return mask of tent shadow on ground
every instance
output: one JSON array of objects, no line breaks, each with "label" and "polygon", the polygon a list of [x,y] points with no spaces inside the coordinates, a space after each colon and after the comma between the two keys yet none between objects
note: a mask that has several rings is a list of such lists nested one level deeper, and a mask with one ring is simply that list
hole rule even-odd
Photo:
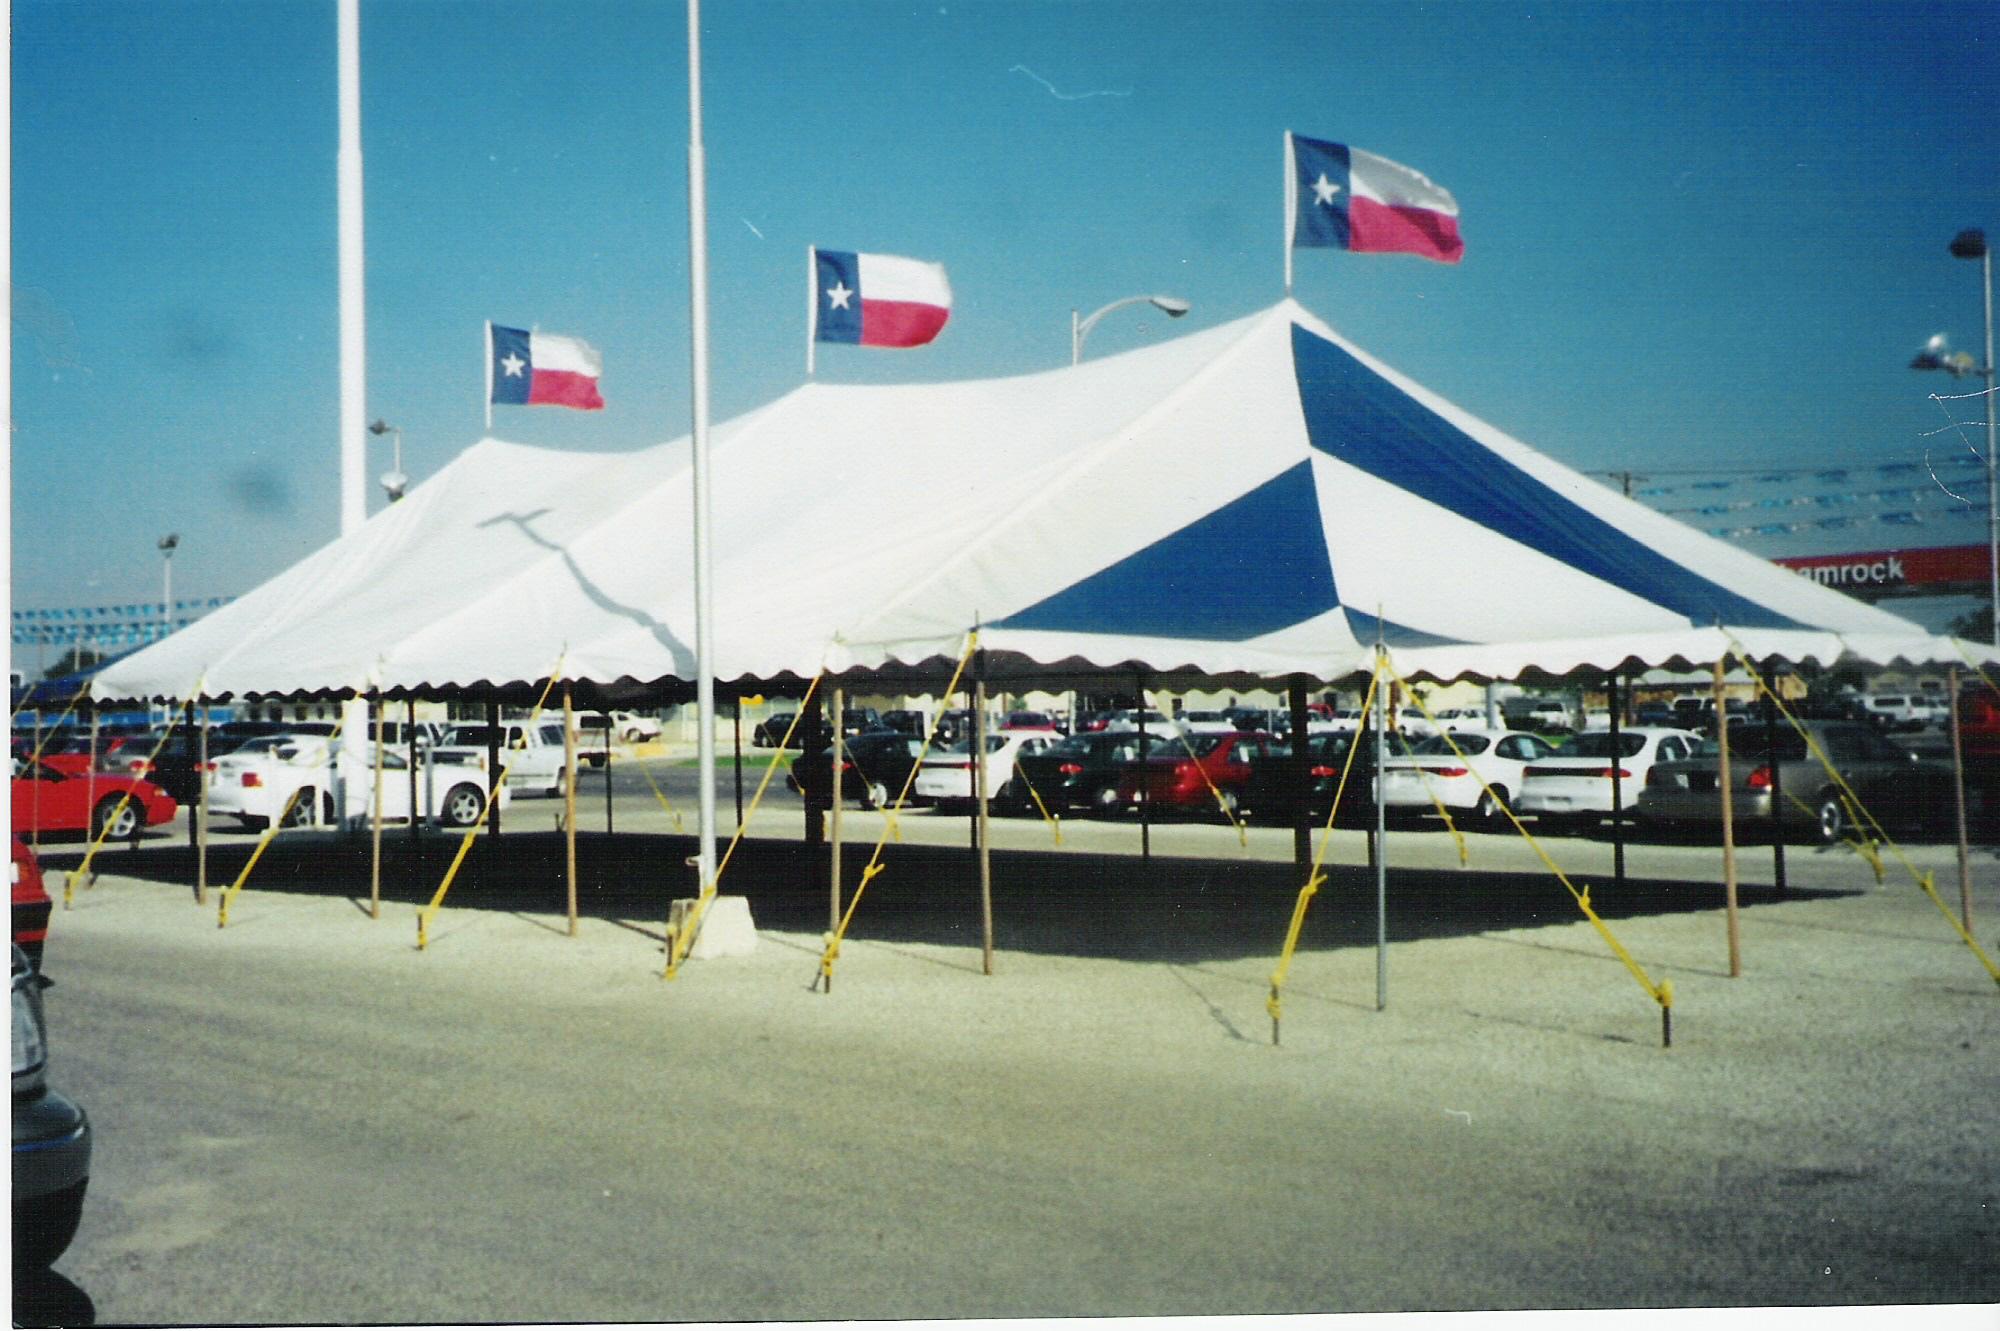
[{"label": "tent shadow on ground", "polygon": [[[1184,964],[1277,955],[1303,878],[1297,867],[1279,862],[994,851],[992,892],[995,944],[1000,950]],[[1387,892],[1387,932],[1391,942],[1570,924],[1583,918],[1570,894],[1551,874],[1391,868]],[[976,859],[963,847],[889,846],[849,926],[851,939],[977,948],[982,940]],[[671,898],[693,895],[693,838],[683,836],[578,834],[579,916],[662,933]],[[512,833],[476,844],[446,896],[444,912],[475,910],[560,917],[566,909],[563,838],[552,832]],[[818,936],[829,927],[828,852],[793,842],[751,840],[737,847],[721,890],[747,897],[759,928]],[[243,893],[295,893],[369,900],[369,837],[303,831],[282,836],[261,857]],[[1376,938],[1375,875],[1364,867],[1335,867],[1313,902],[1300,941],[1305,949],[1372,947]],[[1607,878],[1590,882],[1592,905],[1606,920],[1722,909],[1723,885],[1709,880],[1628,879],[1622,887]],[[427,835],[415,841],[396,828],[384,833],[382,901],[406,910],[429,902],[458,848],[458,838]],[[151,843],[99,852],[98,872],[176,886],[193,899],[195,853],[184,844]],[[209,908],[240,872],[254,845],[239,841],[210,850]],[[1738,897],[1745,906],[1811,895],[1745,884]],[[843,858],[847,900],[867,863],[868,847],[849,847]],[[61,895],[61,873],[82,857],[57,851],[48,855],[51,893]]]}]

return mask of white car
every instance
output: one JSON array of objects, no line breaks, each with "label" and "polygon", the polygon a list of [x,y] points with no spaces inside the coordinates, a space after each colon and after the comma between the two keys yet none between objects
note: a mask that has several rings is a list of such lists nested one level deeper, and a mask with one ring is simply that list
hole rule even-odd
[{"label": "white car", "polygon": [[1620,755],[1614,766],[1612,737],[1608,729],[1579,733],[1529,768],[1516,805],[1519,812],[1536,814],[1541,825],[1551,828],[1591,826],[1612,813],[1612,772],[1617,771],[1623,809],[1632,810],[1654,764],[1689,758],[1702,737],[1692,732],[1675,728],[1636,727],[1619,731],[1616,752]]},{"label": "white car", "polygon": [[656,718],[627,711],[614,711],[610,715],[617,734],[625,743],[636,743],[661,739],[663,733],[660,721]]},{"label": "white car", "polygon": [[[1126,709],[1114,713],[1103,728],[1103,733],[1135,733],[1140,729],[1138,710]],[[1170,736],[1179,733],[1177,723],[1156,710],[1146,709],[1145,714],[1145,729],[1151,734]]]},{"label": "white car", "polygon": [[[343,819],[372,819],[376,780],[372,744],[357,753],[322,735],[282,734],[257,738],[209,763],[209,812],[237,818],[249,829],[262,829],[281,817],[285,826],[332,825]],[[418,768],[417,801],[422,817],[453,827],[468,827],[478,820],[488,794],[483,771],[464,767],[424,762]],[[409,821],[411,808],[410,771],[405,754],[385,748],[382,766],[382,816],[385,821]]]},{"label": "white car", "polygon": [[1437,725],[1446,731],[1455,732],[1486,729],[1486,713],[1484,707],[1454,707],[1439,710],[1434,713]]},{"label": "white car", "polygon": [[1388,808],[1423,809],[1441,802],[1447,809],[1468,810],[1481,822],[1498,818],[1499,810],[1481,782],[1501,801],[1511,805],[1522,786],[1522,773],[1529,764],[1550,755],[1554,747],[1537,735],[1523,731],[1478,729],[1431,736],[1416,742],[1409,754],[1387,757],[1382,764],[1382,801]]},{"label": "white car", "polygon": [[[973,782],[974,771],[969,739],[936,752],[919,767],[912,790],[913,796],[945,805],[968,803],[976,798]],[[1013,778],[1016,755],[1044,753],[1064,739],[1055,732],[990,732],[986,737],[986,790],[989,801],[998,799],[1001,789]]]}]

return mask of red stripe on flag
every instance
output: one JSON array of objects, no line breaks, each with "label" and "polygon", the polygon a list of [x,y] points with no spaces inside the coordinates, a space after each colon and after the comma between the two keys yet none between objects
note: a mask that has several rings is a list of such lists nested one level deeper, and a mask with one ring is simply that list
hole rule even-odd
[{"label": "red stripe on flag", "polygon": [[911,347],[925,344],[934,339],[949,319],[949,308],[925,303],[871,300],[863,298],[861,345],[887,347]]},{"label": "red stripe on flag", "polygon": [[527,405],[554,405],[586,410],[600,410],[605,406],[599,392],[597,379],[579,372],[538,370],[533,371]]},{"label": "red stripe on flag", "polygon": [[1395,252],[1410,253],[1448,263],[1458,263],[1464,248],[1455,217],[1422,208],[1389,206],[1354,195],[1348,201],[1351,250],[1357,252]]}]

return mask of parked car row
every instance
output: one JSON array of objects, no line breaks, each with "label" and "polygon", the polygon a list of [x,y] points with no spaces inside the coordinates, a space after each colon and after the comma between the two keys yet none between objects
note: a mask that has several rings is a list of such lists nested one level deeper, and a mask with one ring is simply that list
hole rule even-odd
[{"label": "parked car row", "polygon": [[[1291,739],[1263,732],[1209,731],[1140,740],[1137,731],[1103,731],[1067,736],[1029,730],[987,735],[987,787],[998,810],[1129,814],[1144,800],[1157,815],[1227,811],[1262,821],[1289,823],[1301,806],[1314,820],[1326,816],[1345,772],[1344,816],[1361,822],[1374,816],[1374,734],[1367,731],[1323,730],[1307,734],[1303,782],[1294,764]],[[1499,825],[1503,804],[1544,832],[1590,831],[1616,812],[1650,830],[1720,822],[1716,739],[1673,726],[1583,731],[1556,743],[1536,731],[1481,728],[1418,736],[1391,732],[1382,768],[1383,804],[1398,815],[1420,815],[1437,806],[1480,825]],[[1786,726],[1770,741],[1760,720],[1739,720],[1730,726],[1734,818],[1747,831],[1779,823],[1783,833],[1829,843],[1852,833],[1855,810],[1796,729]],[[1944,831],[1955,809],[1952,768],[1903,748],[1867,724],[1814,720],[1803,731],[1828,758],[1865,809],[1889,831]],[[909,783],[914,802],[952,808],[971,802],[974,758],[966,743],[924,752],[921,738],[883,729],[845,741],[842,796],[872,808],[890,802]],[[793,763],[789,785],[823,807],[830,791],[830,750]],[[1990,702],[2000,726],[2000,698]]]}]

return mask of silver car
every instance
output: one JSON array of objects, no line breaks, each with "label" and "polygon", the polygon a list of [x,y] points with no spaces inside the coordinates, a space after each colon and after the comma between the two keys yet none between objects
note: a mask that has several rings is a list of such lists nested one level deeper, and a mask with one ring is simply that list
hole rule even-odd
[{"label": "silver car", "polygon": [[[1780,793],[1780,824],[1787,834],[1802,829],[1821,843],[1838,842],[1849,830],[1854,819],[1840,788],[1798,731],[1787,725],[1777,730],[1770,745],[1763,724],[1749,721],[1730,726],[1732,813],[1737,821],[1771,827],[1774,785]],[[1942,829],[1953,812],[1953,774],[1950,766],[1911,753],[1866,725],[1811,720],[1801,725],[1870,815],[1885,828]],[[1641,825],[1656,828],[1668,824],[1716,825],[1722,820],[1716,740],[1703,740],[1689,759],[1654,764],[1634,808]]]}]

